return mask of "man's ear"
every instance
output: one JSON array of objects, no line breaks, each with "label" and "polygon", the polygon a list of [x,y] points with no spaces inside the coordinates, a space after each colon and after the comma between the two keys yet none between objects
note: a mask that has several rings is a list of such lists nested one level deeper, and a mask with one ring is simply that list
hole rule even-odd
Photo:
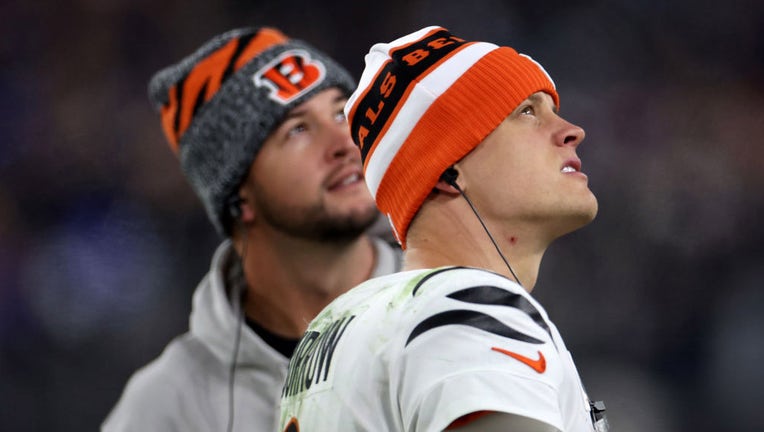
[{"label": "man's ear", "polygon": [[246,198],[242,196],[239,202],[240,214],[240,221],[245,224],[253,222],[255,220],[256,214],[255,210],[252,204],[252,200]]},{"label": "man's ear", "polygon": [[255,220],[256,214],[255,208],[253,204],[254,200],[252,194],[252,188],[247,186],[246,180],[245,183],[238,189],[236,202],[237,218],[239,223],[246,224],[253,222]]},{"label": "man's ear", "polygon": [[435,191],[436,189],[439,193],[443,193],[451,195],[458,195],[459,191],[451,184],[445,180],[439,179],[434,188]]},{"label": "man's ear", "polygon": [[434,188],[436,190],[448,194],[459,194],[459,188],[457,180],[459,173],[453,165],[452,165],[443,172],[440,177]]}]

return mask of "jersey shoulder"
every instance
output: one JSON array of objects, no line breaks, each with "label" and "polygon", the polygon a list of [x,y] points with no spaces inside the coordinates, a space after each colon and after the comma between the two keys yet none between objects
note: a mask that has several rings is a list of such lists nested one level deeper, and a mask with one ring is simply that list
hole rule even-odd
[{"label": "jersey shoulder", "polygon": [[449,267],[434,270],[422,276],[412,290],[412,296],[416,299],[410,307],[411,318],[414,324],[406,340],[406,346],[426,333],[439,328],[454,326],[467,327],[489,334],[532,344],[554,343],[551,326],[545,310],[521,286],[501,275],[480,269],[457,267]]},{"label": "jersey shoulder", "polygon": [[494,411],[531,418],[556,427],[562,424],[558,408],[558,396],[564,373],[559,350],[555,342],[553,327],[542,307],[518,284],[498,274],[479,269],[451,267],[432,271],[422,278],[412,292],[414,299],[409,306],[399,344],[393,345],[397,352],[391,365],[392,387],[396,389],[403,424],[413,428],[444,428],[457,418],[474,412]]}]

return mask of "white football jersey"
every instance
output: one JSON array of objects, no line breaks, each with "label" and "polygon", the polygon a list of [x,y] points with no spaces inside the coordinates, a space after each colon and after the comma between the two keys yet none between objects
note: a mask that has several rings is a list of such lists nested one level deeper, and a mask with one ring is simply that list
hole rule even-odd
[{"label": "white football jersey", "polygon": [[571,357],[557,329],[549,320],[545,311],[522,287],[502,276],[480,269],[449,267],[440,269],[407,271],[369,280],[335,300],[314,319],[292,357],[281,398],[280,431],[442,431],[463,415],[485,411],[501,412],[533,418],[567,432],[594,431],[589,402]]}]

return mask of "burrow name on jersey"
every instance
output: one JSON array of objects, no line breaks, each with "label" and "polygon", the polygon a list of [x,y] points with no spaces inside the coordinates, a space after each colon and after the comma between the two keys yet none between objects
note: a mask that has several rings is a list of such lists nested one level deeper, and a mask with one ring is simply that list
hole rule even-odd
[{"label": "burrow name on jersey", "polygon": [[333,355],[339,341],[349,323],[354,319],[354,314],[332,322],[324,332],[313,331],[307,331],[300,341],[290,362],[288,375],[282,391],[282,397],[290,397],[307,390],[313,385],[327,380]]}]

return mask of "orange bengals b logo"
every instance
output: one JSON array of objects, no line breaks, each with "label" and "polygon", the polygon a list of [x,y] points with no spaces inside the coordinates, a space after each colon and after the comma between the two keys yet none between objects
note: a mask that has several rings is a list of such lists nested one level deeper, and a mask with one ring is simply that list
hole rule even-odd
[{"label": "orange bengals b logo", "polygon": [[253,77],[254,85],[269,88],[269,98],[284,105],[288,103],[320,83],[325,77],[326,69],[320,61],[311,59],[309,53],[303,50],[291,50],[285,52],[256,72]]}]

